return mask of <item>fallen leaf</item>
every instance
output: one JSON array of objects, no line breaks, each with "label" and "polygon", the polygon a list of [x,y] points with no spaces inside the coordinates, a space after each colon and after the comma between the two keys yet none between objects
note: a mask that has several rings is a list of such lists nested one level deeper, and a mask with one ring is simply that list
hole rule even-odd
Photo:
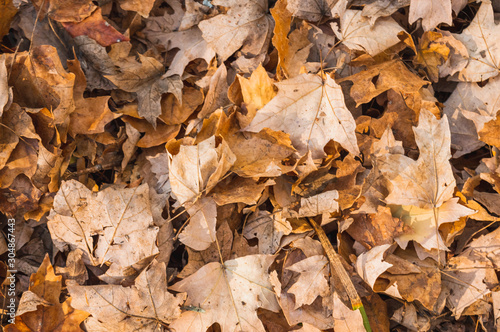
[{"label": "fallen leaf", "polygon": [[180,102],[182,99],[181,90],[183,85],[181,80],[177,77],[165,77],[163,65],[154,58],[138,54],[141,62],[125,68],[119,74],[113,75],[105,75],[105,77],[112,81],[119,88],[129,92],[136,92],[138,101],[138,114],[143,117],[156,128],[156,119],[161,113],[161,95],[168,92],[173,93]]},{"label": "fallen leaf", "polygon": [[211,243],[215,241],[216,232],[215,231],[217,211],[215,201],[211,198],[204,197],[191,204],[186,204],[186,210],[190,216],[190,220],[189,223],[184,230],[180,233],[179,238],[181,242],[195,250],[201,251],[207,249]]},{"label": "fallen leaf", "polygon": [[266,211],[258,211],[252,215],[247,222],[243,230],[243,236],[247,239],[258,238],[259,254],[275,254],[280,247],[282,237],[291,233],[292,228],[289,222],[278,213],[272,214]]},{"label": "fallen leaf", "polygon": [[62,277],[54,275],[54,269],[50,262],[49,256],[47,253],[42,263],[35,274],[31,274],[30,281],[29,291],[39,298],[43,300],[29,310],[24,309],[26,306],[31,307],[29,300],[29,292],[24,293],[19,304],[19,312],[25,311],[22,315],[16,315],[15,320],[15,324],[10,324],[5,326],[4,330],[9,332],[32,331],[36,330],[42,332],[55,331],[53,332],[73,331],[78,332],[83,331],[79,326],[89,315],[89,313],[75,308],[72,304],[72,298],[68,298],[62,303],[59,302],[62,287],[61,282]]},{"label": "fallen leaf", "polygon": [[68,285],[68,291],[74,299],[73,305],[77,308],[89,312],[92,316],[87,319],[85,323],[86,330],[116,332],[132,329],[136,331],[153,331],[159,329],[166,324],[170,323],[181,315],[180,306],[185,298],[185,294],[172,295],[167,290],[165,263],[154,262],[138,276],[134,285],[127,287],[116,285],[100,285],[90,286]]},{"label": "fallen leaf", "polygon": [[154,4],[154,0],[119,0],[119,4],[122,9],[129,11],[133,11],[139,13],[142,17],[147,18],[149,17],[149,14],[152,9]]},{"label": "fallen leaf", "polygon": [[54,20],[61,22],[79,22],[92,14],[96,10],[97,6],[94,5],[91,0],[80,0],[69,2],[62,0],[35,0],[33,3],[35,7],[40,13],[38,18],[43,19],[47,14]]},{"label": "fallen leaf", "polygon": [[7,34],[8,34],[11,23],[18,10],[13,4],[13,0],[5,0],[7,1],[3,1],[0,5],[0,38],[2,38]]},{"label": "fallen leaf", "polygon": [[91,15],[80,22],[62,22],[63,26],[73,38],[84,35],[96,41],[100,45],[106,47],[112,45],[112,44],[131,40],[119,32],[102,17],[101,9],[97,8]]},{"label": "fallen leaf", "polygon": [[400,39],[396,36],[403,30],[399,24],[391,17],[378,19],[376,23],[371,27],[370,22],[366,17],[362,16],[362,11],[358,10],[346,10],[340,21],[340,30],[336,23],[332,23],[332,28],[335,34],[340,41],[351,50],[356,50],[363,51],[373,56],[400,42]]},{"label": "fallen leaf", "polygon": [[410,239],[416,239],[426,250],[439,249],[447,250],[438,231],[439,226],[444,223],[453,222],[464,216],[470,215],[474,211],[458,204],[458,198],[452,198],[456,183],[449,161],[451,157],[450,146],[450,132],[446,115],[440,121],[427,111],[423,110],[420,114],[418,127],[414,128],[415,135],[420,154],[417,161],[400,154],[386,155],[376,159],[382,174],[393,184],[389,194],[386,199],[387,203],[401,205],[413,205],[407,210],[411,218],[405,223],[413,229],[414,233],[399,237],[399,244],[405,247]]},{"label": "fallen leaf", "polygon": [[405,7],[410,5],[410,0],[379,0],[365,5],[362,11],[362,16],[370,18],[370,24],[373,26],[376,21],[379,17],[385,17],[390,16],[401,8]]},{"label": "fallen leaf", "polygon": [[281,130],[289,134],[293,144],[302,156],[310,149],[314,158],[319,158],[325,155],[323,148],[331,139],[337,141],[349,152],[357,155],[359,151],[354,131],[355,123],[352,115],[345,105],[341,88],[335,81],[328,76],[324,79],[316,75],[308,74],[303,74],[294,78],[286,80],[276,84],[279,90],[277,95],[259,111],[248,127],[243,130],[257,132],[265,128],[276,130]]},{"label": "fallen leaf", "polygon": [[235,161],[235,156],[224,141],[216,147],[215,135],[196,145],[181,145],[178,147],[174,147],[174,143],[167,147],[169,154],[169,174],[172,190],[180,204],[195,200],[198,195],[204,190],[208,192],[213,188],[222,177],[231,167]]},{"label": "fallen leaf", "polygon": [[425,32],[433,29],[441,23],[445,23],[451,26],[452,24],[452,5],[450,0],[446,0],[442,1],[438,0],[411,0],[408,22],[412,24],[421,17],[422,19],[422,26]]},{"label": "fallen leaf", "polygon": [[301,206],[299,210],[299,216],[303,217],[308,216],[310,217],[319,215],[332,213],[338,211],[339,207],[338,202],[339,194],[337,190],[332,190],[330,191],[326,191],[319,194],[315,195],[305,198],[301,198]]},{"label": "fallen leaf", "polygon": [[500,32],[500,27],[494,21],[494,12],[490,1],[484,1],[481,5],[470,25],[460,34],[454,34],[454,37],[463,43],[468,50],[469,56],[467,66],[459,72],[458,77],[461,81],[476,82],[481,82],[498,75],[498,70],[499,64],[496,59],[500,59],[500,45],[497,41],[496,37]]},{"label": "fallen leaf", "polygon": [[273,22],[270,15],[267,14],[268,8],[268,3],[264,0],[257,0],[253,2],[242,3],[232,0],[213,0],[212,5],[230,7],[226,14],[220,14],[210,19],[199,22],[199,27],[203,34],[203,37],[216,52],[223,61],[227,60],[233,53],[239,49],[243,54],[259,54],[266,51],[270,40],[273,27]]},{"label": "fallen leaf", "polygon": [[223,264],[215,262],[206,264],[194,274],[171,286],[172,291],[187,292],[187,300],[185,304],[199,306],[204,312],[188,311],[183,312],[180,318],[173,322],[169,327],[179,331],[191,330],[198,331],[205,330],[215,323],[219,323],[222,332],[232,331],[236,329],[256,331],[266,331],[257,316],[256,309],[261,308],[276,312],[280,310],[268,278],[268,269],[275,257],[270,255],[251,255],[227,261]]},{"label": "fallen leaf", "polygon": [[112,264],[106,275],[110,277],[120,278],[124,277],[125,269],[141,260],[158,253],[158,249],[155,244],[158,228],[154,226],[149,199],[149,189],[147,185],[127,189],[118,185],[107,188],[94,194],[82,184],[74,179],[63,183],[54,200],[54,206],[48,218],[48,225],[51,235],[56,247],[63,252],[68,247],[73,250],[80,249],[85,253],[83,262],[94,266],[106,263]]},{"label": "fallen leaf", "polygon": [[331,16],[331,10],[337,1],[335,0],[324,0],[320,1],[308,0],[304,1],[298,0],[289,0],[286,8],[293,16],[313,22],[319,22],[322,18]]},{"label": "fallen leaf", "polygon": [[327,279],[329,272],[329,266],[327,258],[323,255],[315,255],[307,258],[287,267],[287,269],[296,272],[300,274],[299,278],[287,292],[291,293],[295,295],[295,309],[296,309],[304,305],[309,305],[319,296],[323,297],[328,295],[330,290]]}]

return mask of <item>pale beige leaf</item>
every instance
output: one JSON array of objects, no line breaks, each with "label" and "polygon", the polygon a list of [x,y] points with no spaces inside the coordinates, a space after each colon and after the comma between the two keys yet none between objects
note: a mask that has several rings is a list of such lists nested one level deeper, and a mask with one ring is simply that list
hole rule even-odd
[{"label": "pale beige leaf", "polygon": [[384,257],[385,253],[391,246],[390,244],[385,244],[383,245],[377,246],[359,256],[356,261],[356,269],[359,275],[373,288],[377,278],[389,268],[394,265],[384,261]]},{"label": "pale beige leaf", "polygon": [[333,316],[335,327],[335,331],[342,332],[362,331],[366,331],[363,324],[363,319],[359,310],[353,310],[345,305],[340,299],[336,292],[333,295]]},{"label": "pale beige leaf", "polygon": [[416,161],[403,155],[395,154],[390,154],[377,158],[377,163],[381,172],[391,183],[390,193],[386,199],[386,203],[400,205],[412,205],[412,208],[407,208],[410,218],[405,223],[414,230],[413,235],[402,235],[400,243],[404,248],[409,239],[416,240],[427,249],[446,249],[438,230],[441,224],[455,221],[462,217],[473,213],[474,211],[458,204],[456,199],[451,199],[456,183],[449,160],[451,156],[450,149],[450,132],[446,115],[441,120],[437,120],[429,111],[421,110],[418,127],[414,128],[415,137],[420,153],[419,157]]},{"label": "pale beige leaf", "polygon": [[9,102],[12,98],[12,88],[9,88],[7,78],[7,69],[5,65],[5,55],[3,55],[0,59],[0,117],[2,116],[4,108],[7,108]]},{"label": "pale beige leaf", "polygon": [[313,22],[317,22],[322,18],[331,16],[331,10],[337,1],[338,0],[318,0],[320,1],[312,0],[288,0],[287,6],[287,10],[292,13],[293,16]]},{"label": "pale beige leaf", "polygon": [[300,261],[286,268],[300,274],[299,278],[287,292],[291,293],[295,295],[295,309],[296,309],[304,305],[309,305],[319,296],[323,297],[328,295],[330,291],[327,279],[328,279],[329,272],[328,267],[329,267],[327,258],[323,255],[315,255]]},{"label": "pale beige leaf", "polygon": [[264,254],[274,254],[280,248],[280,241],[283,236],[291,233],[292,229],[291,225],[286,219],[282,218],[280,213],[271,214],[266,211],[259,211],[251,216],[247,222],[243,231],[244,237],[248,239],[258,238],[259,253]]},{"label": "pale beige leaf", "polygon": [[330,190],[322,193],[305,198],[301,198],[301,206],[299,210],[299,216],[303,217],[308,216],[312,217],[313,216],[321,215],[324,213],[332,213],[338,211],[339,205],[337,201],[339,197],[339,194],[337,190]]},{"label": "pale beige leaf", "polygon": [[408,6],[410,4],[410,0],[379,0],[368,4],[364,6],[362,11],[362,15],[370,19],[370,24],[373,25],[379,17],[386,17],[391,15],[395,12],[401,8]]},{"label": "pale beige leaf", "polygon": [[303,74],[296,77],[277,83],[279,90],[278,94],[260,110],[245,131],[257,132],[265,128],[269,128],[273,130],[281,130],[289,134],[293,144],[302,156],[310,149],[313,158],[322,158],[325,154],[322,148],[331,140],[337,141],[348,151],[357,155],[359,151],[355,134],[355,123],[352,115],[345,105],[344,98],[341,88],[333,79],[328,76],[324,79],[316,75],[308,74]]},{"label": "pale beige leaf", "polygon": [[186,209],[190,217],[189,223],[179,236],[180,241],[193,249],[199,251],[207,249],[214,240],[215,242],[216,231],[215,233],[217,210],[215,202],[212,198],[203,197],[202,199],[197,200],[191,204],[186,204]]},{"label": "pale beige leaf", "polygon": [[63,183],[54,200],[54,208],[50,211],[48,226],[55,246],[62,251],[68,248],[83,250],[85,263],[96,266],[105,263],[112,264],[106,274],[112,277],[123,277],[124,269],[143,259],[158,253],[158,249],[155,243],[158,227],[154,226],[149,197],[149,190],[147,183],[135,188],[125,188],[119,185],[114,185],[96,193],[92,192],[79,182],[72,180]]},{"label": "pale beige leaf", "polygon": [[169,151],[169,174],[172,190],[181,205],[188,201],[192,201],[205,189],[210,190],[218,181],[230,168],[234,164],[235,158],[231,151],[224,141],[216,147],[215,137],[211,136],[210,138],[195,145],[181,145],[178,153],[174,155]]},{"label": "pale beige leaf", "polygon": [[269,279],[268,269],[274,260],[274,256],[268,255],[251,255],[227,261],[223,264],[215,262],[209,263],[187,278],[173,285],[172,290],[182,292],[187,292],[187,300],[185,305],[193,305],[201,308],[204,312],[188,311],[183,312],[180,318],[173,322],[169,327],[178,331],[206,331],[214,322],[219,324],[222,332],[245,331],[265,331],[263,324],[258,318],[256,310],[260,308],[276,312],[280,311]]},{"label": "pale beige leaf", "polygon": [[136,331],[150,332],[161,329],[162,324],[170,323],[181,315],[180,306],[185,298],[185,294],[173,295],[167,291],[166,272],[165,263],[160,263],[153,261],[152,265],[141,273],[135,281],[135,284],[129,287],[124,287],[120,285],[109,285],[81,286],[72,284],[68,286],[68,290],[73,299],[72,306],[90,313],[93,319],[86,321],[85,325],[89,331],[107,331],[111,332]]},{"label": "pale beige leaf", "polygon": [[500,63],[500,43],[498,36],[500,33],[500,26],[495,23],[493,9],[490,1],[484,0],[481,5],[470,25],[460,34],[454,34],[454,37],[463,43],[467,47],[469,54],[469,62],[465,68],[459,73],[458,78],[463,81],[478,82],[483,82],[489,78],[497,76]]},{"label": "pale beige leaf", "polygon": [[481,131],[486,123],[496,118],[496,114],[500,105],[500,100],[498,96],[498,91],[500,88],[500,78],[496,77],[489,80],[486,85],[480,86],[474,82],[465,82],[459,83],[449,98],[445,101],[444,113],[450,118],[451,142],[461,149],[455,152],[454,157],[457,158],[463,155],[474,151],[485,144],[479,140],[478,132]]},{"label": "pale beige leaf", "polygon": [[401,41],[397,36],[399,32],[404,31],[402,27],[391,17],[383,18],[379,18],[374,25],[370,25],[370,20],[362,15],[362,11],[358,10],[346,10],[340,21],[340,32],[335,22],[331,25],[336,35],[342,42],[346,46],[352,50],[356,50],[363,51],[373,56],[396,44]]},{"label": "pale beige leaf", "polygon": [[422,26],[425,31],[431,30],[441,23],[445,23],[451,26],[452,24],[452,7],[451,0],[411,0],[408,22],[409,21],[410,25],[420,18],[422,18]]},{"label": "pale beige leaf", "polygon": [[220,14],[212,18],[199,23],[199,27],[203,34],[203,37],[216,52],[220,57],[222,61],[226,60],[236,51],[241,48],[241,52],[256,55],[266,51],[270,40],[274,24],[271,16],[267,14],[268,10],[268,2],[265,0],[259,0],[244,2],[233,0],[213,0],[212,4],[218,6],[230,7],[229,11],[225,14]]}]

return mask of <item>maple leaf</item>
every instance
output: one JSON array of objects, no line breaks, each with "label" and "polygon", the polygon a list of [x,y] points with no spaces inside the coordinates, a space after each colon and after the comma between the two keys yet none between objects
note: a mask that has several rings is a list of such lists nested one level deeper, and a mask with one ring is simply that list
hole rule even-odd
[{"label": "maple leaf", "polygon": [[330,289],[328,285],[327,277],[329,272],[329,267],[327,258],[323,255],[316,255],[307,258],[287,267],[287,269],[296,272],[300,274],[299,279],[289,288],[288,292],[295,295],[295,310],[305,304],[307,305],[311,304],[319,296],[323,297],[329,294]]},{"label": "maple leaf", "polygon": [[141,63],[136,63],[129,66],[125,66],[119,74],[113,75],[105,75],[105,77],[112,81],[119,88],[129,92],[136,92],[138,101],[138,114],[143,117],[156,128],[156,118],[161,114],[161,98],[162,94],[169,92],[174,94],[180,102],[182,99],[181,91],[183,83],[177,76],[169,77],[164,76],[164,66],[154,58],[139,54]]},{"label": "maple leaf", "polygon": [[416,161],[401,154],[385,155],[377,158],[377,164],[382,174],[391,182],[392,186],[390,193],[386,198],[387,204],[392,204],[409,206],[406,210],[410,215],[410,219],[406,224],[413,229],[414,233],[400,236],[397,241],[405,248],[409,240],[414,239],[427,249],[446,249],[438,230],[441,224],[455,221],[474,212],[474,211],[458,204],[458,198],[452,198],[456,182],[449,161],[451,157],[450,148],[450,132],[447,117],[443,116],[442,120],[438,120],[429,112],[423,109],[420,114],[418,127],[414,128],[415,138],[420,151],[419,157]]},{"label": "maple leaf", "polygon": [[[50,332],[48,331],[61,332],[78,332],[82,331],[79,326],[90,314],[84,311],[75,309],[76,307],[72,306],[72,298],[68,298],[62,303],[59,302],[62,287],[61,283],[62,277],[54,275],[54,269],[50,262],[49,256],[47,253],[37,272],[31,275],[29,286],[29,292],[23,293],[14,324],[5,325],[4,331],[12,332],[31,331]],[[35,305],[33,307],[33,299],[36,299]]]},{"label": "maple leaf", "polygon": [[408,22],[409,21],[410,25],[420,18],[422,18],[422,26],[425,31],[434,29],[437,25],[441,23],[445,23],[451,26],[452,24],[452,1],[448,0],[440,1],[442,0],[411,0]]},{"label": "maple leaf", "polygon": [[215,233],[217,211],[215,201],[210,198],[203,197],[191,204],[186,204],[186,210],[190,216],[190,221],[187,227],[180,233],[179,238],[181,242],[195,250],[201,251],[207,249],[211,243],[215,241],[216,231]]},{"label": "maple leaf", "polygon": [[454,34],[454,37],[463,43],[468,50],[469,56],[467,66],[459,72],[458,78],[463,81],[477,82],[481,82],[498,75],[498,69],[500,65],[500,44],[497,37],[500,33],[500,26],[494,22],[494,12],[490,1],[486,0],[481,5],[470,25],[460,34]]},{"label": "maple leaf", "polygon": [[373,56],[400,42],[400,39],[396,36],[403,30],[395,20],[391,18],[381,18],[371,27],[370,22],[366,17],[362,16],[362,11],[358,10],[346,10],[340,21],[340,30],[336,23],[332,23],[332,28],[337,37],[341,40],[344,45],[353,50],[358,50],[363,51]]},{"label": "maple leaf", "polygon": [[172,291],[187,292],[187,300],[185,306],[193,305],[203,309],[199,311],[186,311],[169,326],[178,331],[204,331],[215,323],[219,323],[222,332],[235,331],[266,331],[257,316],[256,309],[261,308],[275,312],[280,311],[275,296],[268,278],[268,269],[275,257],[271,255],[249,255],[224,262],[224,264],[213,262],[207,264],[190,276],[171,286]]},{"label": "maple leaf", "polygon": [[289,134],[293,144],[302,156],[310,149],[313,158],[319,158],[325,155],[323,148],[331,140],[338,142],[349,152],[357,155],[359,151],[355,134],[355,123],[351,113],[345,105],[343,94],[341,88],[333,79],[328,76],[323,80],[320,76],[309,74],[303,74],[276,84],[279,90],[277,95],[258,112],[248,127],[243,130],[257,132],[265,128],[276,130],[281,130]]},{"label": "maple leaf", "polygon": [[230,7],[227,13],[218,15],[210,19],[199,22],[199,27],[203,34],[203,37],[216,52],[220,57],[222,61],[226,60],[236,51],[241,48],[241,52],[249,54],[259,54],[267,50],[273,28],[273,21],[270,15],[267,14],[268,8],[268,2],[265,0],[258,0],[246,2],[241,2],[234,0],[213,0],[212,5]]},{"label": "maple leaf", "polygon": [[[154,226],[149,197],[149,189],[146,184],[133,188],[127,189],[118,185],[107,188],[94,194],[82,184],[74,180],[63,182],[54,200],[54,207],[48,217],[48,225],[54,244],[59,250],[64,251],[68,246],[72,249],[80,249],[85,253],[84,261],[94,266],[108,262],[112,264],[106,276],[119,278],[123,276],[123,269],[150,256],[159,253],[155,243],[159,227]],[[98,236],[96,242],[92,236]]]},{"label": "maple leaf", "polygon": [[135,281],[134,285],[130,287],[124,287],[120,285],[109,285],[81,286],[72,284],[68,285],[68,291],[74,299],[73,305],[78,308],[93,315],[86,320],[85,325],[88,331],[126,331],[130,330],[137,331],[157,331],[180,316],[181,312],[179,307],[185,299],[185,294],[172,295],[167,291],[166,272],[165,264],[154,260],[148,268],[142,271]]}]

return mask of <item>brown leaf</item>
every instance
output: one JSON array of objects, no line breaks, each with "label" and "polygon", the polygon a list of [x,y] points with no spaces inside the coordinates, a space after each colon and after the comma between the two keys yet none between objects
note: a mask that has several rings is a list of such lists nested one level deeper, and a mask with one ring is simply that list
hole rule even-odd
[{"label": "brown leaf", "polygon": [[39,13],[40,12],[39,16],[42,20],[47,14],[54,20],[61,22],[80,22],[89,16],[98,8],[93,4],[91,0],[78,0],[69,2],[64,0],[36,0],[32,2]]},{"label": "brown leaf", "polygon": [[149,14],[152,9],[154,4],[154,0],[119,0],[119,4],[122,9],[130,11],[134,11],[138,13],[143,17],[145,18],[149,17]]},{"label": "brown leaf", "polygon": [[[35,295],[44,300],[40,304],[33,307],[34,311],[27,311],[15,318],[15,324],[10,324],[5,326],[4,330],[10,332],[38,331],[43,332],[63,332],[84,331],[78,326],[90,315],[87,312],[74,309],[71,305],[72,299],[68,298],[64,303],[60,303],[59,299],[62,287],[61,282],[62,277],[55,275],[47,253],[36,274],[31,274],[29,290]],[[24,301],[29,298],[28,292],[25,292],[19,306],[19,311],[24,311],[23,307],[30,307],[30,303]]]},{"label": "brown leaf", "polygon": [[2,38],[7,34],[8,34],[11,23],[18,10],[13,4],[13,0],[6,0],[1,3],[0,6],[0,38]]}]

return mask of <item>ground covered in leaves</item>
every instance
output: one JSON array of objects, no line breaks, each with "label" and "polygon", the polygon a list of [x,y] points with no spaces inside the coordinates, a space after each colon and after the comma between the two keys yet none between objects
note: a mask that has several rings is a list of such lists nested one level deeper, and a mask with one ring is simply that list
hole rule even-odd
[{"label": "ground covered in leaves", "polygon": [[365,306],[372,331],[494,331],[500,314],[500,295],[497,271],[500,264],[500,116],[500,27],[494,20],[500,13],[500,2],[456,0],[87,0],[5,0],[0,3],[0,202],[2,232],[0,236],[2,323],[5,331],[246,331],[365,331],[360,311],[352,311],[333,276],[324,250],[308,220],[322,225]]}]

